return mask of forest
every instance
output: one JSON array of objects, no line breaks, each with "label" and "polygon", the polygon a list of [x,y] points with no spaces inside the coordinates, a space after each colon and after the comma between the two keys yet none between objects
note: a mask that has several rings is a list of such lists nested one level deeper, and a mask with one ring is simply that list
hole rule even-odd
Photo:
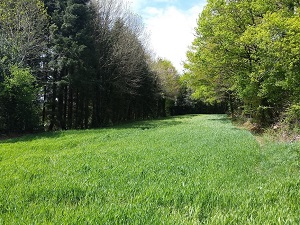
[{"label": "forest", "polygon": [[299,1],[293,0],[208,0],[204,9],[199,15],[195,29],[195,39],[188,50],[184,74],[180,75],[170,61],[155,56],[148,45],[149,36],[139,15],[133,13],[128,4],[118,0],[9,0],[0,2],[0,133],[27,131],[81,129],[103,127],[130,121],[155,118],[190,113],[228,113],[231,117],[249,121],[258,129],[269,127],[278,127],[299,132],[300,128],[300,32]]},{"label": "forest", "polygon": [[147,45],[148,38],[141,17],[131,12],[130,7],[122,1],[114,0],[16,0],[0,1],[0,132],[18,132],[40,130],[83,129],[107,126],[126,121],[155,118],[171,114],[171,107],[175,107],[175,101],[180,89],[178,73],[169,60],[154,57]]},{"label": "forest", "polygon": [[236,1],[230,0],[208,0],[207,4],[199,17],[195,31],[196,36],[187,54],[188,59],[185,64],[186,72],[183,79],[187,86],[192,89],[194,98],[201,99],[205,102],[227,102],[232,117],[238,117],[249,120],[259,128],[281,126],[288,130],[299,132],[300,122],[300,29],[299,0],[240,0]]}]

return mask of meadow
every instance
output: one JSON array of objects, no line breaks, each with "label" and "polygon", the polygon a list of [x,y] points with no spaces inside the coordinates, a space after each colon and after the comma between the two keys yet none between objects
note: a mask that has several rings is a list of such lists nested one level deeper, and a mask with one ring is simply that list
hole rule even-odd
[{"label": "meadow", "polygon": [[295,224],[300,224],[300,144],[275,142],[262,137],[263,141],[257,142],[256,138],[248,131],[236,128],[224,115],[191,115],[159,120],[145,121],[122,125],[116,127],[93,130],[77,130],[46,133],[0,141],[0,224],[152,224]]}]

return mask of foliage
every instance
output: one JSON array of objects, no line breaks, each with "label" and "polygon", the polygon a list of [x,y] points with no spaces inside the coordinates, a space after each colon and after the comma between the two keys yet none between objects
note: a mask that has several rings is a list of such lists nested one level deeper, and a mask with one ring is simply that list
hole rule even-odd
[{"label": "foliage", "polygon": [[34,84],[36,80],[31,73],[29,69],[23,69],[16,66],[11,66],[9,75],[4,75],[4,81],[0,85],[0,100],[1,104],[0,115],[0,122],[1,120],[0,130],[11,131],[20,131],[31,130],[39,125],[38,122],[38,112],[36,100],[37,90]]},{"label": "foliage", "polygon": [[131,120],[153,118],[161,115],[158,105],[162,97],[159,89],[160,85],[156,79],[156,75],[150,66],[152,60],[147,50],[143,24],[138,16],[131,13],[125,3],[115,0],[107,0],[103,1],[95,0],[65,0],[21,0],[13,1],[9,0],[0,2],[0,82],[3,83],[3,74],[9,74],[9,65],[17,65],[21,68],[29,68],[34,76],[36,84],[39,89],[38,93],[33,92],[36,101],[41,101],[41,122],[47,130],[100,127]]},{"label": "foliage", "polygon": [[161,98],[160,106],[161,110],[161,116],[170,115],[174,115],[173,108],[178,97],[180,88],[179,75],[175,68],[169,60],[158,58],[152,62],[151,67],[155,74],[157,78],[157,81],[159,85],[159,89]]},{"label": "foliage", "polygon": [[299,164],[295,150],[299,149],[299,144],[280,144],[273,142],[265,142],[263,146],[259,146],[255,139],[248,131],[236,129],[224,115],[178,116],[167,120],[158,120],[132,123],[108,129],[79,131],[52,132],[3,141],[0,144],[0,224],[16,224],[21,223],[34,224],[197,224],[298,224],[300,207],[299,184]]},{"label": "foliage", "polygon": [[46,105],[51,113],[43,118],[48,116],[49,130],[57,129],[86,128],[104,126],[130,120],[147,118],[156,116],[157,90],[157,85],[154,80],[154,76],[148,64],[146,50],[142,42],[143,26],[138,17],[132,14],[121,2],[113,0],[101,1],[76,1],[70,0],[65,3],[58,1],[54,6],[47,0],[46,5],[51,6],[48,12],[51,18],[50,46],[51,51],[48,71],[52,74],[46,93]]},{"label": "foliage", "polygon": [[30,131],[40,125],[38,112],[40,112],[37,103],[41,98],[36,88],[37,83],[40,82],[43,58],[46,54],[47,30],[48,17],[42,2],[38,0],[22,0],[14,1],[8,0],[0,2],[0,90],[1,99],[0,116],[1,123],[0,130],[6,132],[15,132]]},{"label": "foliage", "polygon": [[0,47],[0,58],[6,58],[6,64],[16,64],[20,66],[29,66],[36,70],[38,68],[42,56],[45,52],[46,44],[47,19],[47,14],[44,8],[44,4],[39,0],[6,0],[0,2]]},{"label": "foliage", "polygon": [[199,18],[196,30],[197,36],[190,50],[187,54],[188,60],[185,66],[187,71],[184,77],[189,87],[193,89],[195,97],[209,102],[225,100],[229,103],[232,113],[241,109],[244,116],[252,118],[261,125],[265,125],[275,122],[291,102],[299,103],[299,92],[298,87],[299,75],[298,71],[299,63],[299,55],[298,46],[300,30],[298,2],[288,1],[281,2],[276,0],[264,1],[248,1],[244,0],[238,1],[210,0]]},{"label": "foliage", "polygon": [[157,74],[162,91],[162,95],[166,98],[170,99],[175,100],[177,95],[178,95],[180,83],[179,85],[179,75],[175,68],[170,61],[166,60],[167,59],[158,58],[153,64],[153,68],[154,70]]},{"label": "foliage", "polygon": [[192,90],[186,86],[185,82],[181,82],[181,86],[174,105],[172,108],[172,112],[176,115],[197,114],[223,114],[227,112],[227,109],[226,104],[222,103],[223,102],[219,103],[216,102],[212,104],[196,99],[192,96]]},{"label": "foliage", "polygon": [[291,106],[290,106],[285,113],[284,124],[287,124],[290,130],[293,130],[298,132],[299,134],[300,128],[300,104],[296,104]]}]

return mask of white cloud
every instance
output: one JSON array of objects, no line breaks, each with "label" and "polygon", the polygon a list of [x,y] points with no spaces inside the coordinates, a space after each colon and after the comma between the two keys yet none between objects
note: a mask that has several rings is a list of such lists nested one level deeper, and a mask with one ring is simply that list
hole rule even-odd
[{"label": "white cloud", "polygon": [[143,5],[147,5],[150,3],[148,2],[157,3],[174,3],[178,1],[179,0],[127,0],[131,5],[132,3],[132,5],[134,9],[138,9]]},{"label": "white cloud", "polygon": [[178,71],[182,73],[183,67],[182,63],[185,59],[186,51],[188,50],[188,46],[191,44],[194,39],[194,29],[196,26],[196,21],[200,12],[202,11],[204,5],[197,5],[186,11],[182,11],[175,7],[169,7],[165,9],[160,9],[152,7],[145,8],[143,16],[146,26],[150,32],[151,42],[152,47],[159,57],[165,58],[171,61]]},{"label": "white cloud", "polygon": [[[194,28],[197,26],[196,21],[206,3],[206,1],[201,0],[194,4],[194,6],[186,10],[182,10],[174,5],[180,5],[180,0],[126,0],[131,3],[131,5],[133,10],[142,16],[143,20],[150,35],[150,46],[158,56],[170,60],[179,72],[183,72],[183,67],[182,63],[186,58],[186,53],[194,38]],[[162,6],[161,3],[165,3],[163,9],[158,6]],[[191,1],[189,5],[192,5]],[[182,0],[187,1],[189,0]]]}]

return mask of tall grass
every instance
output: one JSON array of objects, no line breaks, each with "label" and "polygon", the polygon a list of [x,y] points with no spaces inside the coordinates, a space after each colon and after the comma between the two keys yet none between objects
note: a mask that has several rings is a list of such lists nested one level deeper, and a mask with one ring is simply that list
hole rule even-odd
[{"label": "tall grass", "polygon": [[249,132],[235,128],[223,114],[175,117],[167,120],[145,121],[107,129],[80,131],[70,131],[27,136],[0,142],[0,224],[173,224],[300,224],[300,172],[298,151],[300,147],[298,143],[289,144],[268,142],[261,146]]}]

